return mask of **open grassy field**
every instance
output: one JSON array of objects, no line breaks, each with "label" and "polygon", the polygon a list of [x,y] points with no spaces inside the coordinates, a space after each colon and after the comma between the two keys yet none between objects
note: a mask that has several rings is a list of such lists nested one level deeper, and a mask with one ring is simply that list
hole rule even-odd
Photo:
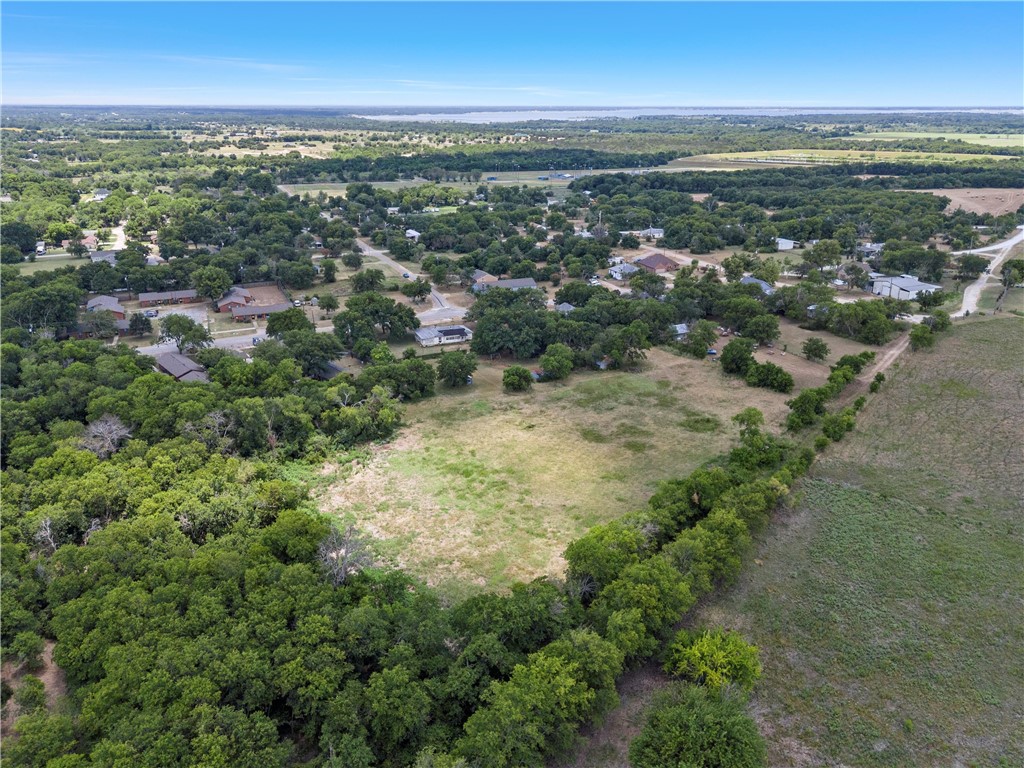
[{"label": "open grassy field", "polygon": [[50,271],[69,266],[80,267],[90,263],[88,259],[79,258],[69,255],[50,258],[38,258],[33,262],[25,261],[20,264],[16,265],[21,274],[31,274],[42,271]]},{"label": "open grassy field", "polygon": [[748,167],[753,164],[762,165],[816,165],[852,162],[901,161],[920,162],[969,162],[1014,160],[1012,156],[958,153],[928,153],[915,151],[796,149],[723,153],[707,155],[699,155],[672,161],[666,169],[691,170],[719,170],[737,166]]},{"label": "open grassy field", "polygon": [[320,495],[323,510],[350,517],[380,540],[385,553],[408,569],[457,596],[483,588],[497,589],[542,575],[560,576],[565,568],[561,555],[567,543],[596,523],[608,521],[644,504],[659,480],[682,476],[730,446],[736,436],[730,417],[751,404],[764,410],[770,423],[779,423],[785,411],[785,396],[724,379],[715,364],[652,350],[644,372],[575,373],[566,383],[537,384],[527,395],[504,395],[500,381],[505,364],[482,364],[471,387],[453,392],[442,386],[437,396],[408,407],[408,425],[394,443],[377,449],[365,464],[342,472]]},{"label": "open grassy field", "polygon": [[986,146],[999,147],[1013,147],[1024,148],[1024,134],[990,134],[914,131],[881,131],[879,132],[866,132],[847,137],[857,140],[888,140],[911,139],[930,139],[941,138]]},{"label": "open grassy field", "polygon": [[738,628],[762,648],[765,675],[754,696],[754,708],[769,745],[772,766],[1018,766],[1024,764],[1024,656],[1024,563],[1021,489],[1024,485],[1022,377],[1024,349],[1020,343],[1024,320],[987,318],[960,326],[933,351],[906,357],[860,417],[856,431],[824,454],[809,478],[798,486],[789,509],[779,515],[736,588],[702,608],[701,621]]}]

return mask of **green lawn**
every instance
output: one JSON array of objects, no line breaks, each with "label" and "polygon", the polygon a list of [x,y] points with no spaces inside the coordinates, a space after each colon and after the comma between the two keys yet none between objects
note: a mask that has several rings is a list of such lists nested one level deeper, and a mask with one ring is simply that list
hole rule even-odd
[{"label": "green lawn", "polygon": [[80,267],[90,263],[89,258],[78,258],[69,255],[52,258],[37,259],[35,262],[24,262],[17,266],[21,274],[31,274],[42,271],[50,271],[69,266]]}]

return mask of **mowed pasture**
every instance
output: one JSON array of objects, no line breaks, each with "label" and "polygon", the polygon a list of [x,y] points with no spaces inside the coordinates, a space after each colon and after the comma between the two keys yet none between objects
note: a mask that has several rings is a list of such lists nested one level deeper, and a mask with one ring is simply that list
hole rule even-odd
[{"label": "mowed pasture", "polygon": [[737,628],[761,648],[764,674],[753,699],[754,710],[770,746],[771,766],[1014,766],[1023,764],[1024,670],[1024,563],[1021,489],[1024,485],[1022,376],[1024,349],[1018,342],[1024,330],[1023,320],[981,318],[958,326],[930,352],[908,353],[858,419],[856,431],[823,453],[810,477],[796,486],[789,509],[779,513],[734,589],[703,606],[698,621]]},{"label": "mowed pasture", "polygon": [[503,589],[517,581],[564,574],[562,554],[567,544],[591,527],[643,506],[659,480],[683,476],[735,443],[736,430],[730,418],[747,406],[760,407],[772,425],[784,418],[787,396],[749,387],[739,381],[723,377],[717,365],[655,349],[642,372],[576,372],[566,382],[536,384],[528,394],[504,394],[500,378],[507,363],[482,363],[471,386],[453,391],[439,384],[439,395],[407,407],[407,425],[394,443],[376,449],[365,463],[340,473],[319,495],[321,509],[352,521],[378,539],[384,555],[456,597],[484,589]]},{"label": "mowed pasture", "polygon": [[993,147],[1014,147],[1024,149],[1024,134],[995,134],[961,133],[934,131],[880,131],[878,132],[866,132],[852,135],[846,138],[857,140],[890,140],[913,139],[943,139]]}]

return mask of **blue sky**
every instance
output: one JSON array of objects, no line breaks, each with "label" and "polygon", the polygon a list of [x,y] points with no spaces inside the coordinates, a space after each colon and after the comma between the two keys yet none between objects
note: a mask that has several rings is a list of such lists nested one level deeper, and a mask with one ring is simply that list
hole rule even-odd
[{"label": "blue sky", "polygon": [[83,104],[503,106],[1019,106],[1024,102],[1024,3],[579,3],[98,3],[4,2],[1,9],[4,104]]}]

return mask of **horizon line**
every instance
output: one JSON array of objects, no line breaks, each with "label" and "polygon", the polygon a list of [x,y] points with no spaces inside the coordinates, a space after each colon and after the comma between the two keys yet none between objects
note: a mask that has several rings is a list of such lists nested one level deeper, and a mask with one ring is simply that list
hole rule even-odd
[{"label": "horizon line", "polygon": [[445,109],[527,111],[560,111],[647,109],[876,109],[886,110],[907,109],[946,109],[950,110],[975,109],[1024,110],[1024,105],[971,104],[904,104],[896,105],[856,104],[834,104],[818,105],[754,103],[742,105],[702,104],[680,105],[629,105],[615,104],[607,105],[511,105],[507,104],[485,105],[463,104],[431,105],[407,104],[286,104],[260,103],[242,104],[186,103],[149,104],[124,102],[88,103],[28,102],[0,102],[0,106],[7,107],[96,108],[130,107],[137,108],[242,108],[335,109],[415,109],[435,111]]}]

